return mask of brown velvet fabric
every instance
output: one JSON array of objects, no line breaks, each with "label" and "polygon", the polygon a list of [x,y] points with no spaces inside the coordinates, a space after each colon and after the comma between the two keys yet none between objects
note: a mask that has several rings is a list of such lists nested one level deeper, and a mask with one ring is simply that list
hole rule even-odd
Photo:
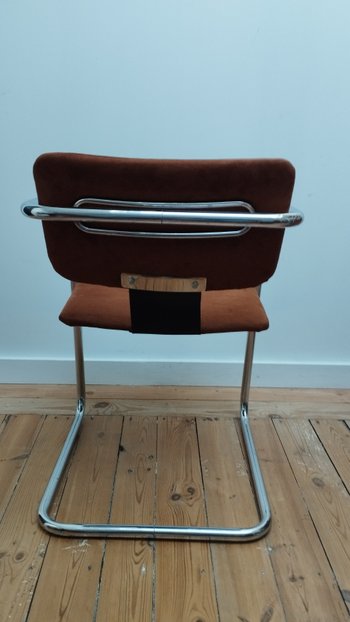
[{"label": "brown velvet fabric", "polygon": [[[82,326],[125,330],[132,331],[132,326],[129,299],[129,290],[119,288],[77,283],[70,297],[60,315],[61,321],[70,326]],[[201,293],[201,333],[209,333],[247,331],[261,331],[268,328],[268,319],[255,288],[248,289],[213,291]],[[178,294],[183,297],[188,294]]]},{"label": "brown velvet fabric", "polygon": [[[39,202],[45,205],[68,207],[83,197],[130,200],[159,201],[211,201],[242,200],[251,203],[257,212],[288,212],[294,181],[294,167],[285,160],[146,160],[58,153],[53,153],[40,156],[33,167]],[[48,254],[55,270],[63,276],[74,281],[119,287],[121,272],[159,276],[188,277],[199,275],[206,277],[208,290],[254,287],[269,279],[276,268],[284,231],[253,229],[242,237],[211,240],[141,240],[90,235],[78,230],[72,222],[43,223]]]}]

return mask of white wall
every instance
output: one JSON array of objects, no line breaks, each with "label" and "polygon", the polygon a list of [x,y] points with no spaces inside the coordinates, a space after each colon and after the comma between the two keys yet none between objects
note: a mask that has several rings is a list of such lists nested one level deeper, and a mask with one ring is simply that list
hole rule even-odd
[{"label": "white wall", "polygon": [[[0,7],[0,78],[1,264],[0,381],[27,382],[70,381],[72,352],[70,331],[56,320],[68,287],[51,269],[46,258],[40,225],[19,215],[19,204],[35,194],[31,171],[35,157],[45,151],[72,151],[112,155],[152,157],[287,157],[298,171],[293,204],[305,212],[305,225],[287,232],[277,276],[264,288],[264,299],[271,321],[271,330],[257,338],[257,383],[305,386],[350,386],[350,202],[348,189],[350,166],[350,45],[349,38],[350,6],[348,0],[265,0],[75,0],[4,0]],[[86,354],[91,361],[88,380],[99,383],[102,371],[108,371],[108,381],[124,382],[224,384],[236,379],[236,366],[230,364],[241,359],[241,339],[228,335],[186,338],[158,338],[109,332],[100,342],[93,330],[87,338]],[[151,359],[154,363],[147,372],[143,361]],[[185,367],[175,364],[185,359]]]}]

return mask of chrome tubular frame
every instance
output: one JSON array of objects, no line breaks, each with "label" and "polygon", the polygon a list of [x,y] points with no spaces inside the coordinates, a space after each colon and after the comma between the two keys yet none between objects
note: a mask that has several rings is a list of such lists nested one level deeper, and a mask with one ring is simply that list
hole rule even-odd
[{"label": "chrome tubular frame", "polygon": [[224,542],[246,542],[256,540],[266,535],[270,527],[271,521],[271,513],[267,495],[250,427],[248,415],[248,400],[251,377],[254,347],[255,332],[248,333],[246,352],[243,373],[240,414],[240,420],[242,435],[251,473],[252,485],[257,504],[259,515],[259,520],[256,525],[249,527],[236,527],[232,528],[125,524],[85,524],[60,522],[50,516],[50,510],[59,485],[78,435],[84,417],[85,403],[84,361],[83,356],[81,330],[79,326],[74,328],[77,384],[77,403],[76,412],[73,422],[44,493],[38,510],[39,522],[46,531],[55,535],[85,538],[91,537],[110,538],[166,539],[194,540]]},{"label": "chrome tubular frame", "polygon": [[[251,527],[235,527],[231,528],[126,524],[85,524],[60,522],[50,516],[51,507],[84,418],[85,408],[85,390],[84,363],[81,328],[75,326],[74,332],[76,375],[77,379],[77,399],[76,414],[39,506],[39,522],[45,530],[56,535],[79,537],[169,539],[241,542],[257,540],[268,533],[271,522],[271,512],[248,418],[248,406],[255,338],[255,332],[248,332],[243,371],[240,406],[240,422],[242,435],[250,469],[252,488],[256,499],[259,521]],[[160,232],[138,232],[91,228],[83,223],[97,222],[131,224],[196,226],[200,227],[212,227],[214,231],[183,232],[166,234],[165,237],[186,238],[216,236],[235,236],[244,234],[252,227],[283,229],[300,224],[304,217],[299,211],[279,214],[255,213],[251,205],[241,201],[205,203],[148,203],[115,201],[86,198],[77,202],[73,208],[48,207],[39,205],[36,200],[28,201],[22,205],[22,212],[29,217],[45,221],[72,221],[85,232],[109,235],[163,237]],[[241,211],[219,213],[219,209],[232,209]],[[87,205],[99,205],[98,209],[81,207]],[[222,230],[223,227],[237,227],[233,229]]]}]

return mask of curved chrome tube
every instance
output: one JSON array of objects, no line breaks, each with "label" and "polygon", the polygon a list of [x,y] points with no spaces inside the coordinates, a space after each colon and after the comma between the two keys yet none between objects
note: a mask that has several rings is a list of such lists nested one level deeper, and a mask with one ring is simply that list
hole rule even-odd
[{"label": "curved chrome tube", "polygon": [[77,402],[76,411],[74,419],[60,454],[55,465],[39,506],[38,513],[39,523],[46,529],[45,522],[56,522],[48,516],[48,510],[51,505],[55,495],[63,473],[72,450],[76,441],[85,411],[85,404],[84,399],[79,398]]},{"label": "curved chrome tube", "polygon": [[248,333],[247,345],[244,362],[241,397],[240,420],[242,434],[248,460],[254,493],[256,500],[259,517],[257,524],[249,527],[208,527],[130,524],[93,524],[61,522],[50,516],[50,510],[73,448],[77,439],[84,416],[85,410],[85,395],[84,362],[81,332],[80,327],[75,327],[75,356],[77,376],[77,404],[75,416],[40,503],[38,513],[39,522],[46,531],[59,536],[113,538],[131,538],[195,540],[225,542],[245,542],[259,539],[266,535],[271,525],[271,513],[267,495],[248,418],[248,404],[255,338],[255,332]]},{"label": "curved chrome tube", "polygon": [[[126,237],[149,237],[153,238],[162,237],[170,238],[219,237],[231,237],[244,234],[252,227],[282,229],[298,225],[303,221],[303,215],[299,212],[277,213],[255,213],[252,206],[248,203],[240,201],[197,203],[154,203],[117,201],[89,198],[78,200],[73,207],[54,207],[39,205],[35,200],[25,202],[22,206],[22,213],[29,217],[45,221],[73,221],[83,232],[104,235],[114,235]],[[93,223],[152,225],[172,225],[183,226],[214,227],[215,231],[183,232],[174,232],[124,231],[94,228],[84,224]],[[244,212],[219,212],[220,209],[247,210]],[[238,229],[220,231],[216,230],[223,227],[238,227]],[[98,205],[102,208],[83,208],[82,205]]]},{"label": "curved chrome tube", "polygon": [[38,516],[41,526],[48,532],[56,535],[76,537],[123,538],[166,539],[192,540],[232,542],[252,541],[263,537],[269,530],[271,522],[271,514],[267,496],[250,428],[247,409],[242,404],[240,421],[258,504],[260,519],[258,523],[252,527],[234,528],[153,525],[111,524],[100,524],[68,523],[57,521],[49,515],[49,511],[62,475],[77,437],[84,413],[84,400],[78,400],[76,414],[70,430],[47,486],[39,507]]}]

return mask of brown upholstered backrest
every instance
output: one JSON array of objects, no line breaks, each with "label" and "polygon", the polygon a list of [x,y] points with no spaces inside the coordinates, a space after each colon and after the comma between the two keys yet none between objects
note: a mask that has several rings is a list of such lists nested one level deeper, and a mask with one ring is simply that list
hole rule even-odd
[{"label": "brown upholstered backrest", "polygon": [[[288,161],[279,159],[232,160],[155,160],[106,157],[74,154],[51,153],[39,156],[34,167],[34,175],[40,204],[59,207],[70,207],[79,199],[87,197],[136,201],[179,202],[220,201],[239,200],[249,202],[256,212],[288,212],[294,183],[294,168]],[[276,268],[283,236],[283,230],[252,229],[245,235],[235,238],[196,240],[161,240],[97,236],[84,233],[71,222],[43,222],[48,255],[56,271],[72,281],[119,286],[121,273],[133,273],[154,276],[207,277],[207,289],[231,289],[255,286],[269,279]]]}]

